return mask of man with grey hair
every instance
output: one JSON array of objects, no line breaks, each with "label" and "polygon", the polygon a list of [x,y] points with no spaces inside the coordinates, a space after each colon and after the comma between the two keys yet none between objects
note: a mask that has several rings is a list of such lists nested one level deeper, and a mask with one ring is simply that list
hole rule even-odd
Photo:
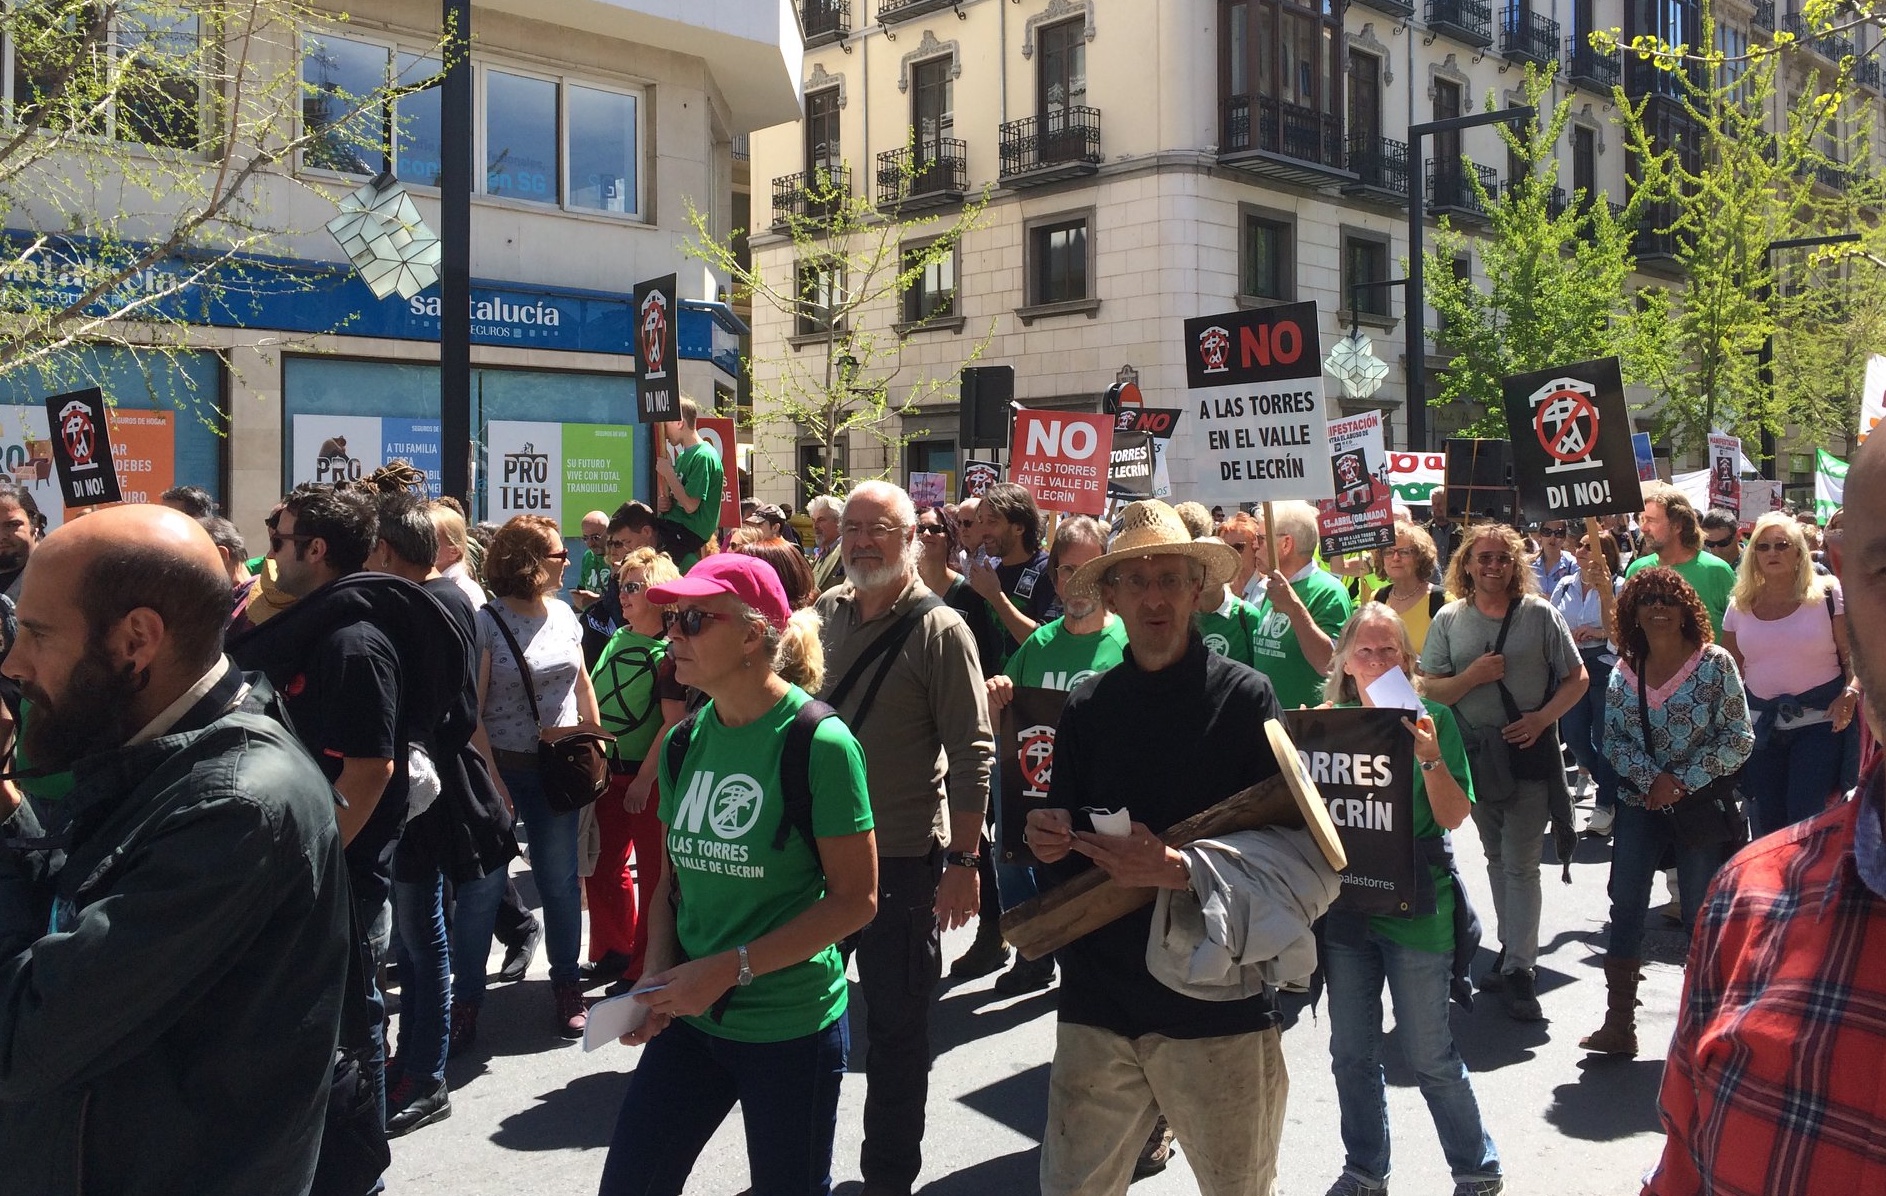
[{"label": "man with grey hair", "polygon": [[821,592],[834,588],[845,580],[839,532],[843,506],[839,499],[829,495],[819,495],[808,502],[806,510],[813,523],[815,541],[813,574],[816,587]]},{"label": "man with grey hair", "polygon": [[978,846],[988,801],[994,745],[977,652],[967,624],[924,585],[917,573],[916,514],[908,493],[886,482],[866,482],[852,491],[844,506],[834,555],[842,554],[846,580],[817,599],[827,663],[821,698],[837,709],[864,749],[879,858],[877,915],[857,938],[858,967],[867,1005],[868,1057],[861,1166],[866,1196],[907,1196],[919,1174],[930,1062],[929,1011],[941,973],[941,932],[966,924],[979,910]]},{"label": "man with grey hair", "polygon": [[1266,530],[1278,553],[1278,568],[1268,574],[1263,598],[1257,604],[1258,627],[1252,637],[1253,665],[1270,678],[1280,704],[1287,709],[1320,703],[1323,680],[1333,652],[1333,641],[1354,609],[1343,583],[1317,565],[1313,556],[1318,540],[1318,515],[1313,504],[1296,500],[1269,504],[1270,527]]}]

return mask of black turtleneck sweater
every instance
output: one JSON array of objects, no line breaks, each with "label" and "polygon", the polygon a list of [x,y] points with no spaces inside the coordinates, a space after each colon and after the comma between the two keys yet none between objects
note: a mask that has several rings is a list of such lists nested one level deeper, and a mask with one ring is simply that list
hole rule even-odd
[{"label": "black turtleneck sweater", "polygon": [[[1057,732],[1048,806],[1073,810],[1077,830],[1093,829],[1081,808],[1128,809],[1133,819],[1158,832],[1280,772],[1262,723],[1283,717],[1268,678],[1248,666],[1208,652],[1195,631],[1185,657],[1162,671],[1140,670],[1129,648],[1121,665],[1088,679],[1070,695]],[[1149,905],[1085,936],[1056,953],[1064,973],[1058,1012],[1062,1021],[1102,1028],[1130,1037],[1154,1033],[1174,1038],[1212,1037],[1262,1030],[1274,1023],[1272,1004],[1263,996],[1223,1003],[1183,997],[1151,977],[1145,962],[1153,909]],[[1045,870],[1058,883],[1093,866],[1077,852]]]}]

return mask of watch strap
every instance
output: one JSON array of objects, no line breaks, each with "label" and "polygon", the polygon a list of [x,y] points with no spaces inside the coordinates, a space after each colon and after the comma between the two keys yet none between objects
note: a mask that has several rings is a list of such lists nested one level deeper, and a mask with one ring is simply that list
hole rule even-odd
[{"label": "watch strap", "polygon": [[980,867],[981,857],[978,852],[950,852],[945,854],[944,861],[948,865],[974,869]]}]

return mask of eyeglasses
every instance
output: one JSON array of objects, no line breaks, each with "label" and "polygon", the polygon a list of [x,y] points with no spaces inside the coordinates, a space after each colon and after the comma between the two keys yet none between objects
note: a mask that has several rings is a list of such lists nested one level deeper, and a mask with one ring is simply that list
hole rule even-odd
[{"label": "eyeglasses", "polygon": [[1562,538],[1566,536],[1567,530],[1563,527],[1551,528],[1553,527],[1542,527],[1539,532],[1543,536],[1553,538]]},{"label": "eyeglasses", "polygon": [[270,533],[269,540],[270,551],[278,553],[282,550],[284,543],[290,542],[299,543],[310,541],[319,537],[312,534],[298,533]]},{"label": "eyeglasses", "polygon": [[1250,541],[1243,541],[1225,540],[1226,545],[1241,554],[1242,553],[1253,546]]},{"label": "eyeglasses", "polygon": [[1514,559],[1509,553],[1477,553],[1473,558],[1476,563],[1482,566],[1510,566]]},{"label": "eyeglasses", "polygon": [[1705,539],[1704,542],[1705,547],[1712,550],[1730,548],[1734,543],[1734,536],[1719,540]]},{"label": "eyeglasses", "polygon": [[940,524],[920,524],[918,530],[923,535],[940,537],[947,536],[948,528]]},{"label": "eyeglasses", "polygon": [[560,550],[547,554],[547,559],[560,561],[567,564],[570,558],[570,553],[566,550]]},{"label": "eyeglasses", "polygon": [[1648,593],[1639,596],[1636,603],[1640,607],[1660,607],[1674,609],[1679,607],[1679,600],[1673,595],[1658,593]]},{"label": "eyeglasses", "polygon": [[1752,546],[1756,552],[1784,552],[1794,547],[1788,540],[1779,542],[1761,542]]},{"label": "eyeglasses", "polygon": [[631,551],[631,546],[626,542],[612,539],[606,542],[606,548],[607,552],[625,554]]},{"label": "eyeglasses", "polygon": [[1195,583],[1191,574],[1186,572],[1164,572],[1152,577],[1136,574],[1113,577],[1108,584],[1118,588],[1133,597],[1140,597],[1154,589],[1167,596],[1174,596]]},{"label": "eyeglasses", "polygon": [[1384,557],[1389,558],[1412,557],[1416,555],[1416,551],[1413,547],[1399,546],[1391,546],[1381,550]]},{"label": "eyeglasses", "polygon": [[847,522],[841,525],[841,535],[848,537],[866,537],[876,540],[885,540],[902,534],[910,525],[881,523],[865,524]]},{"label": "eyeglasses", "polygon": [[677,632],[688,638],[699,636],[708,622],[730,622],[734,620],[734,616],[712,612],[698,607],[691,607],[686,609],[664,611],[662,618],[664,631],[671,636]]}]

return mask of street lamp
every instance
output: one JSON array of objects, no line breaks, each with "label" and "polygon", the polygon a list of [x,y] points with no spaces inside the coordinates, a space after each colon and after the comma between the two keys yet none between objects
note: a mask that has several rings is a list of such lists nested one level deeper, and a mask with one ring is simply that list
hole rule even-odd
[{"label": "street lamp", "polygon": [[1537,117],[1535,106],[1519,105],[1497,110],[1417,124],[1409,127],[1408,199],[1410,252],[1407,273],[1406,359],[1409,450],[1419,453],[1427,449],[1427,428],[1425,382],[1425,302],[1423,253],[1424,183],[1422,144],[1426,137],[1486,125],[1524,122]]},{"label": "street lamp", "polygon": [[440,432],[442,493],[462,500],[470,512],[472,422],[471,417],[471,342],[470,290],[471,198],[473,166],[473,92],[469,53],[471,42],[471,0],[442,0],[444,75],[441,91],[440,340],[439,388],[441,408]]},{"label": "street lamp", "polygon": [[[1762,301],[1765,308],[1772,298],[1772,254],[1778,250],[1824,246],[1857,242],[1862,239],[1862,233],[1849,233],[1781,239],[1769,243],[1764,250],[1764,268],[1767,278],[1762,287]],[[1772,329],[1766,336],[1758,357],[1761,384],[1773,409],[1776,387],[1772,366],[1774,341]],[[1774,434],[1765,422],[1760,433],[1763,477],[1769,480],[1778,480],[1778,446]]]}]

